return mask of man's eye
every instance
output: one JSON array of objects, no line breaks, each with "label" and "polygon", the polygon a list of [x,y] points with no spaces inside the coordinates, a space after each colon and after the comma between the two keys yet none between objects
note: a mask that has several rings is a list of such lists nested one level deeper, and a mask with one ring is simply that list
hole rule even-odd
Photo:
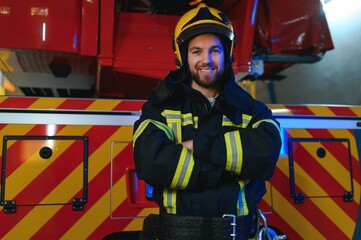
[{"label": "man's eye", "polygon": [[193,55],[199,55],[200,53],[200,51],[199,50],[195,50],[191,52]]},{"label": "man's eye", "polygon": [[221,50],[219,49],[213,49],[212,52],[212,54],[218,55],[221,54]]}]

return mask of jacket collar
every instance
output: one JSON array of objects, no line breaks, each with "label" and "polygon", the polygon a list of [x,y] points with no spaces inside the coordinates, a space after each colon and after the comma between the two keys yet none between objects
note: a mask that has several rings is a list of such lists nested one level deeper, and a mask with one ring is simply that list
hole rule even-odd
[{"label": "jacket collar", "polygon": [[[237,123],[242,122],[242,118],[241,113],[249,112],[254,103],[254,100],[249,93],[248,93],[235,82],[233,71],[232,71],[228,80],[224,86],[221,92],[218,103],[216,101],[216,105],[221,112],[229,118],[232,122]],[[175,94],[176,90],[183,87],[182,84],[188,84],[189,80],[189,75],[185,68],[181,68],[173,71],[170,71],[166,77],[161,81],[157,85],[154,89],[148,96],[148,101],[153,104],[161,104]]]},{"label": "jacket collar", "polygon": [[184,67],[176,70],[170,71],[164,79],[158,83],[155,87],[150,93],[147,98],[149,102],[155,104],[159,104],[165,101],[171,97],[182,84],[184,82],[190,81],[187,72]]}]

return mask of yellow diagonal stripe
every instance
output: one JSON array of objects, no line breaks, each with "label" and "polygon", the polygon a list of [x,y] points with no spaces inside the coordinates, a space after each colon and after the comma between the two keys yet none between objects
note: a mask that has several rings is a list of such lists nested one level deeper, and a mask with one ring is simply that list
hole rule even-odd
[{"label": "yellow diagonal stripe", "polygon": [[35,102],[28,107],[30,109],[55,109],[67,99],[61,98],[38,98]]},{"label": "yellow diagonal stripe", "polygon": [[26,135],[26,133],[30,131],[30,130],[36,126],[36,125],[31,124],[21,125],[17,125],[13,124],[15,125],[7,125],[3,128],[0,131],[0,136],[2,137],[6,135]]},{"label": "yellow diagonal stripe", "polygon": [[8,97],[0,96],[0,103],[1,103],[7,99],[8,99]]},{"label": "yellow diagonal stripe", "polygon": [[349,109],[356,115],[354,116],[356,116],[360,117],[361,115],[361,107],[353,107]]},{"label": "yellow diagonal stripe", "polygon": [[308,109],[313,112],[314,115],[319,116],[335,116],[335,114],[330,110],[331,109],[325,106],[315,105],[310,105],[309,104]]},{"label": "yellow diagonal stripe", "polygon": [[[299,210],[290,203],[288,199],[284,198],[282,194],[274,188],[272,190],[273,198],[278,200],[273,202],[273,208],[297,233],[305,239],[315,239],[319,240],[326,239],[313,225],[313,224],[306,219]],[[265,201],[270,205],[271,205],[271,202]],[[272,225],[272,221],[268,224]]]},{"label": "yellow diagonal stripe", "polygon": [[104,100],[98,99],[100,100],[95,101],[87,107],[87,110],[111,110],[115,108],[121,101],[119,100],[112,100],[106,99],[108,100]]},{"label": "yellow diagonal stripe", "polygon": [[[134,218],[124,229],[124,231],[138,231],[142,228],[140,228],[143,224],[144,218],[140,217],[138,218]],[[159,212],[159,208],[145,208],[137,215],[140,216],[147,216],[152,213],[154,214],[158,214]]]},{"label": "yellow diagonal stripe", "polygon": [[[79,239],[79,235],[81,234],[82,238],[87,239],[90,234],[100,225],[101,225],[104,220],[109,217],[110,190],[108,190],[81,218],[63,235],[61,239]],[[123,176],[113,187],[124,193],[126,192],[126,185],[125,176]],[[118,199],[119,201],[112,203],[118,206],[126,199],[126,194],[122,194],[122,198]],[[88,220],[91,219],[91,221]]]}]

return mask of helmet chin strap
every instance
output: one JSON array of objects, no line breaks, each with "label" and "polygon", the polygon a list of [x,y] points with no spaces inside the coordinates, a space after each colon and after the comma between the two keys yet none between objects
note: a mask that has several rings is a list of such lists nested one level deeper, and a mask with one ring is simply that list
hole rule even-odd
[{"label": "helmet chin strap", "polygon": [[189,6],[195,6],[202,2],[204,0],[194,0],[190,2],[189,1]]}]

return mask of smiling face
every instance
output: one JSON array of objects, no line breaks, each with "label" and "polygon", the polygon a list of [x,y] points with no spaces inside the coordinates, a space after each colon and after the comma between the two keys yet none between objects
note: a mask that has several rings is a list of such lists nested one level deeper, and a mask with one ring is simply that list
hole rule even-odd
[{"label": "smiling face", "polygon": [[218,94],[219,90],[220,83],[223,76],[225,66],[224,55],[224,51],[222,43],[220,37],[214,34],[203,34],[193,38],[189,43],[188,48],[188,58],[187,58],[190,70],[192,81],[191,86],[195,89],[199,91],[207,97],[214,97]]}]

